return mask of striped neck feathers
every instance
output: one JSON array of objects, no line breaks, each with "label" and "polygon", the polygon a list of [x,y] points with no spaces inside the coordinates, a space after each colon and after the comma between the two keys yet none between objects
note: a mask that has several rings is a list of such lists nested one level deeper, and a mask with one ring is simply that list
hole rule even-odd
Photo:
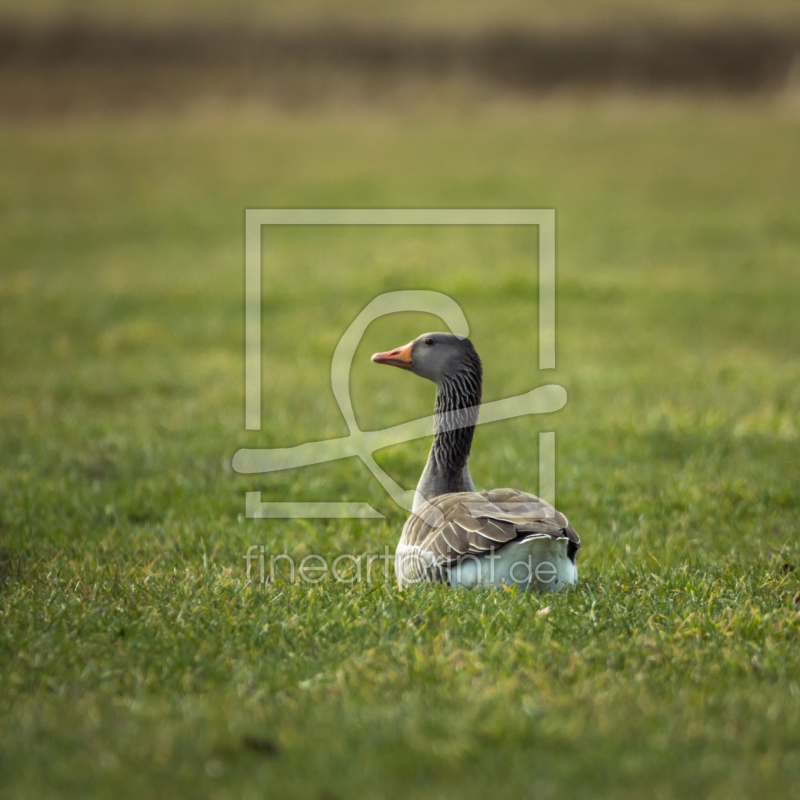
[{"label": "striped neck feathers", "polygon": [[429,459],[429,464],[441,478],[453,484],[453,491],[459,491],[458,485],[462,478],[470,452],[475,426],[477,422],[482,392],[482,365],[474,350],[471,358],[466,359],[440,380],[437,386],[434,414],[434,440]]}]

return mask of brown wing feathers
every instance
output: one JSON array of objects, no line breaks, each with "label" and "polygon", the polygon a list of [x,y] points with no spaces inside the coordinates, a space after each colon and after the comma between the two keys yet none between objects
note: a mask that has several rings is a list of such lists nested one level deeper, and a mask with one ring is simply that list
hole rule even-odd
[{"label": "brown wing feathers", "polygon": [[510,489],[499,489],[484,493],[466,492],[443,495],[431,501],[443,512],[444,524],[435,529],[413,514],[404,529],[401,545],[418,548],[422,551],[431,553],[438,565],[452,563],[464,555],[484,553],[532,533],[539,533],[556,538],[568,538],[571,557],[580,546],[579,538],[565,516],[536,496]]}]

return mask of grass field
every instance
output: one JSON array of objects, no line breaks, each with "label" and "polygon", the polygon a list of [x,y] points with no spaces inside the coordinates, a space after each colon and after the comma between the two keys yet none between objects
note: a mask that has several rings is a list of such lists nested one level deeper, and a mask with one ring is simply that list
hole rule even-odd
[{"label": "grass field", "polygon": [[[797,797],[800,776],[800,486],[800,220],[800,117],[786,107],[612,102],[496,108],[492,116],[359,114],[286,117],[256,111],[0,129],[0,773],[3,799],[56,797],[547,798]],[[564,411],[479,427],[470,466],[477,486],[538,487],[538,431],[558,432],[558,502],[583,538],[578,587],[553,597],[395,587],[392,577],[365,584],[246,583],[243,554],[251,544],[294,556],[393,551],[404,518],[360,463],[352,459],[276,475],[243,477],[231,472],[230,457],[241,446],[286,446],[347,433],[328,384],[331,356],[342,331],[377,293],[410,287],[446,291],[463,306],[485,365],[485,400],[556,382],[570,393]],[[543,374],[536,369],[536,233],[526,229],[277,230],[264,238],[264,413],[262,432],[243,431],[243,209],[267,207],[552,207],[558,211],[558,367]],[[376,321],[360,345],[350,385],[360,427],[372,429],[431,413],[434,386],[369,363],[369,355],[441,326],[431,317],[408,314]],[[257,490],[268,500],[365,500],[386,514],[385,521],[245,521],[244,492]],[[404,487],[416,484],[428,443],[423,440],[385,450],[378,460]]]}]

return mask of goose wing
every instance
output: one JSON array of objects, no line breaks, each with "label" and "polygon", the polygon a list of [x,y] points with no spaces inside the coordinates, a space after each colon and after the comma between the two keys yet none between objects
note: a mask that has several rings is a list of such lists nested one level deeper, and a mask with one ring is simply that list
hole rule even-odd
[{"label": "goose wing", "polygon": [[564,515],[547,502],[534,495],[512,489],[496,489],[488,492],[465,492],[440,495],[429,502],[442,513],[437,525],[428,524],[424,515],[411,514],[404,527],[396,558],[397,575],[400,583],[414,583],[423,580],[439,582],[446,580],[444,567],[454,564],[468,555],[486,554],[516,540],[539,536],[568,540],[568,555],[574,561],[575,554],[580,547],[580,538]]}]

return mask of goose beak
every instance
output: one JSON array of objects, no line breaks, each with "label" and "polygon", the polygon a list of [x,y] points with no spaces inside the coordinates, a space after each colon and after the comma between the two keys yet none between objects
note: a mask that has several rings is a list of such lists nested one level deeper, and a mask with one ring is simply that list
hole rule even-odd
[{"label": "goose beak", "polygon": [[371,361],[378,364],[385,364],[398,367],[404,369],[412,369],[413,362],[410,354],[413,343],[413,341],[406,345],[388,352],[376,353],[371,357]]}]

